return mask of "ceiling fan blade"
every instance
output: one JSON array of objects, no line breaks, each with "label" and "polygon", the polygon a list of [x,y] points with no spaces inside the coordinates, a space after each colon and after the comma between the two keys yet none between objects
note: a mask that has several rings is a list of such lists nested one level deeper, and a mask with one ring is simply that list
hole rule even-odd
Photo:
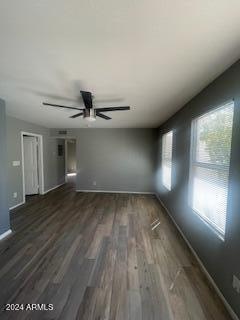
[{"label": "ceiling fan blade", "polygon": [[79,112],[81,113],[78,113],[74,115],[70,116],[70,118],[76,118],[83,115],[83,112]]},{"label": "ceiling fan blade", "polygon": [[101,118],[106,119],[104,120],[108,120],[113,119],[99,112],[95,112],[97,113],[95,114]]},{"label": "ceiling fan blade", "polygon": [[103,112],[118,111],[130,110],[130,107],[128,106],[122,106],[118,107],[110,107],[100,108],[96,108],[97,111]]},{"label": "ceiling fan blade", "polygon": [[84,91],[80,91],[81,93],[84,104],[87,109],[91,109],[93,107],[92,102],[92,93],[90,92]]},{"label": "ceiling fan blade", "polygon": [[70,107],[56,104],[52,104],[43,102],[42,104],[47,106],[51,106],[56,107],[69,109],[78,110],[82,110],[84,109],[74,107]]}]

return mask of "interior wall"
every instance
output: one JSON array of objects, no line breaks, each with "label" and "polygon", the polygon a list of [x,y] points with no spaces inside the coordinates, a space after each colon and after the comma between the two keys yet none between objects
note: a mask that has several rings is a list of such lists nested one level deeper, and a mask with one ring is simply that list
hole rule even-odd
[{"label": "interior wall", "polygon": [[[157,129],[102,129],[86,128],[84,129],[50,129],[52,137],[63,137],[66,139],[76,139],[77,147],[77,173],[76,190],[82,190],[114,191],[147,192],[155,192],[154,179],[154,170],[156,166],[156,157]],[[59,134],[59,130],[66,130],[66,135]]]},{"label": "interior wall", "polygon": [[79,190],[96,190],[119,191],[144,192],[154,192],[154,169],[155,153],[154,144],[156,137],[156,132],[152,129],[80,129],[76,131],[77,143],[77,183],[76,188]]},{"label": "interior wall", "polygon": [[77,168],[76,161],[76,140],[74,139],[69,139],[71,140],[67,140],[67,173],[75,173],[76,171],[76,166]]},{"label": "interior wall", "polygon": [[[159,159],[156,174],[156,187],[161,200],[168,210],[202,261],[208,271],[223,294],[238,316],[240,316],[240,297],[232,287],[232,279],[234,273],[240,280],[240,221],[239,206],[240,184],[240,149],[239,145],[240,127],[240,60],[229,69],[192,100],[188,104],[159,128],[158,149],[158,153]],[[227,221],[225,242],[218,238],[215,234],[192,210],[188,205],[188,190],[190,153],[191,123],[194,118],[231,99],[234,99],[235,104],[231,159],[230,170]],[[174,133],[173,145],[172,191],[167,191],[161,183],[161,140],[162,134],[172,129]]]},{"label": "interior wall", "polygon": [[0,235],[10,229],[9,218],[9,213],[7,201],[7,167],[6,146],[7,146],[6,141],[6,122],[5,105],[4,101],[0,99],[0,165],[0,219]]},{"label": "interior wall", "polygon": [[[41,134],[43,137],[43,153],[44,175],[44,190],[46,191],[64,182],[65,180],[65,167],[64,156],[60,157],[58,155],[58,144],[64,144],[63,140],[58,140],[50,136],[50,129],[40,126],[11,117],[7,116],[7,151],[8,173],[8,203],[9,207],[15,206],[23,201],[22,182],[22,174],[21,151],[21,131],[32,133]],[[20,161],[20,166],[13,166],[13,161]],[[13,195],[17,191],[17,196],[15,199]]]}]

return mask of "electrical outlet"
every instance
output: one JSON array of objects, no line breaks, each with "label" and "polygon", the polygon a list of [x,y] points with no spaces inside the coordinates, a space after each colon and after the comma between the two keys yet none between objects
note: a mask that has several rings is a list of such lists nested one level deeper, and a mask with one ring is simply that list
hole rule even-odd
[{"label": "electrical outlet", "polygon": [[20,166],[20,161],[14,160],[16,161],[12,161],[12,166],[16,166],[14,167],[19,166]]},{"label": "electrical outlet", "polygon": [[96,186],[97,184],[97,182],[95,181],[93,181],[93,185]]},{"label": "electrical outlet", "polygon": [[239,295],[240,293],[240,281],[235,274],[234,276],[233,274],[233,281],[232,286],[233,284],[233,288]]},{"label": "electrical outlet", "polygon": [[17,198],[17,192],[14,192],[13,194],[13,198]]}]

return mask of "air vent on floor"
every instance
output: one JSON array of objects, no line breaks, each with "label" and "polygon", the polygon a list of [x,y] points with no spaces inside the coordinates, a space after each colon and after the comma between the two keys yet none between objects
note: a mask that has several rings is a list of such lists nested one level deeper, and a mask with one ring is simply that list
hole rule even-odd
[{"label": "air vent on floor", "polygon": [[62,135],[66,135],[67,134],[67,130],[61,130],[57,132],[59,133],[57,134]]}]

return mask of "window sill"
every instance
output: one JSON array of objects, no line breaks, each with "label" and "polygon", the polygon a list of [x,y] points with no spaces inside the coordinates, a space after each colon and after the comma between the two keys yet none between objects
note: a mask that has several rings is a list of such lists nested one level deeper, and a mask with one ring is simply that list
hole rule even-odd
[{"label": "window sill", "polygon": [[208,228],[211,229],[212,232],[223,242],[225,241],[225,237],[224,237],[225,235],[221,233],[205,219],[195,210],[191,207],[192,210],[197,217],[206,225],[207,225]]}]

